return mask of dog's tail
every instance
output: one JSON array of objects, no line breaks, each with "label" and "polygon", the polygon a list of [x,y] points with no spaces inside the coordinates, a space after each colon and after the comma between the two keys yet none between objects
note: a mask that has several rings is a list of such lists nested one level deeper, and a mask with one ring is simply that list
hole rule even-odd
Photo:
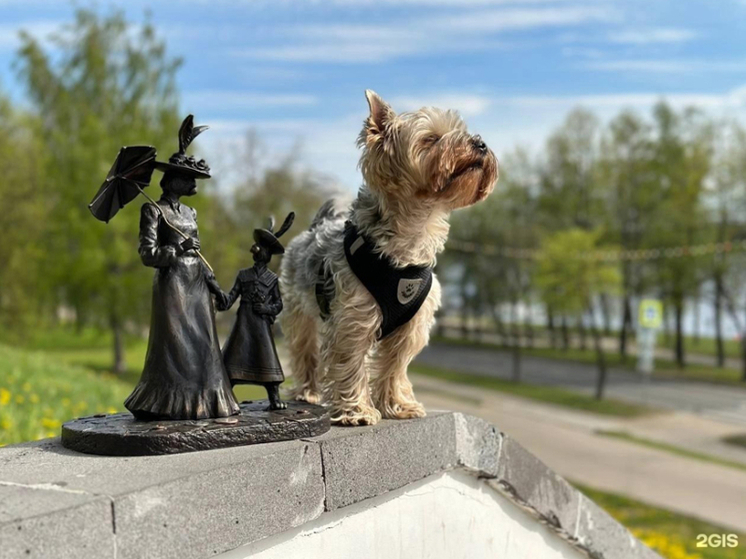
[{"label": "dog's tail", "polygon": [[325,202],[320,208],[313,219],[309,228],[309,231],[313,230],[326,220],[336,220],[345,217],[349,210],[349,206],[346,200],[342,200],[339,198],[331,198]]}]

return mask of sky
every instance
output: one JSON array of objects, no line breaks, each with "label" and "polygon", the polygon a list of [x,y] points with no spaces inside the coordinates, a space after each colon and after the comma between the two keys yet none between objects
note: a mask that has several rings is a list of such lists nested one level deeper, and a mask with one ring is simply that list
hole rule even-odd
[{"label": "sky", "polygon": [[22,102],[24,95],[12,68],[20,28],[42,39],[72,18],[74,6],[93,7],[104,13],[118,8],[136,25],[148,17],[168,46],[168,52],[185,60],[178,77],[183,111],[195,113],[195,121],[212,127],[199,139],[216,176],[229,176],[229,159],[220,156],[239,146],[249,129],[255,130],[266,146],[265,161],[271,162],[299,145],[303,165],[321,172],[326,182],[351,191],[360,185],[355,141],[367,111],[364,89],[374,89],[399,112],[430,105],[459,110],[472,131],[480,133],[499,157],[520,145],[536,153],[571,108],[582,105],[607,120],[626,107],[645,113],[662,96],[678,107],[696,104],[719,116],[746,116],[746,0],[204,0],[103,2],[35,0],[0,0],[0,89]]}]

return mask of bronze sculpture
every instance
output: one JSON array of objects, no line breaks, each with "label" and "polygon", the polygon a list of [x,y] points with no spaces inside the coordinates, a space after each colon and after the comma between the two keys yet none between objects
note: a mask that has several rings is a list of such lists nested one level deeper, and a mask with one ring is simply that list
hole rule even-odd
[{"label": "bronze sculpture", "polygon": [[230,379],[233,384],[247,383],[264,385],[267,390],[270,410],[285,409],[288,405],[280,400],[279,387],[284,380],[284,376],[274,343],[271,327],[282,308],[282,304],[277,275],[267,268],[273,254],[284,254],[284,248],[278,240],[292,225],[295,216],[291,211],[277,232],[273,232],[274,220],[270,219],[268,229],[255,229],[253,234],[255,242],[251,249],[255,265],[239,272],[231,292],[218,303],[218,310],[228,310],[240,296],[241,302],[233,329],[223,349],[224,362]]},{"label": "bronze sculpture", "polygon": [[[197,180],[210,178],[210,170],[205,162],[186,155],[187,146],[207,127],[193,125],[193,118],[190,114],[184,121],[179,131],[179,150],[165,162],[155,161],[155,149],[144,146],[123,149],[109,176],[90,206],[94,216],[108,221],[128,200],[120,194],[135,175],[141,182],[135,184],[140,193],[149,182],[153,169],[160,169],[164,173],[161,182],[163,194],[157,202],[150,198],[141,210],[139,254],[144,265],[155,268],[149,340],[145,364],[139,383],[124,404],[137,419],[195,419],[231,416],[239,412],[223,362],[215,323],[212,295],[223,297],[209,266],[199,252],[200,246],[195,210],[180,202],[181,197],[197,194]],[[127,156],[134,151],[143,155],[136,161],[129,161]],[[123,159],[125,168],[117,168]]]},{"label": "bronze sculpture", "polygon": [[[62,425],[62,443],[67,448],[81,452],[105,455],[169,454],[310,437],[325,433],[331,426],[324,407],[300,402],[281,402],[278,388],[284,377],[270,329],[282,306],[276,275],[266,268],[273,254],[285,252],[278,239],[292,224],[295,215],[291,213],[276,233],[272,227],[254,230],[254,267],[241,271],[229,295],[221,290],[209,264],[201,253],[196,212],[180,200],[197,192],[197,180],[211,177],[208,165],[185,154],[188,146],[207,126],[195,127],[190,114],[179,129],[179,150],[166,162],[156,161],[156,149],[150,146],[124,146],[89,207],[95,218],[107,222],[140,194],[149,200],[141,209],[139,254],[144,265],[155,268],[148,351],[140,381],[124,404],[131,413],[103,414],[68,421]],[[241,304],[236,323],[222,353],[217,335],[213,297],[221,310],[227,310],[241,295]],[[231,384],[247,382],[265,385],[270,401],[236,403]],[[156,202],[144,192],[155,169],[163,170],[161,198]]]}]

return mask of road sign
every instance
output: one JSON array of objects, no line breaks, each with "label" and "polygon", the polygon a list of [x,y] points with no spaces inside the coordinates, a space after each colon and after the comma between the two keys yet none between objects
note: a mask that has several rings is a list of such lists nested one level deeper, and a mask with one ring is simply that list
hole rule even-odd
[{"label": "road sign", "polygon": [[661,301],[654,299],[644,299],[640,302],[638,322],[640,326],[644,328],[655,329],[661,328],[663,319],[663,309]]}]

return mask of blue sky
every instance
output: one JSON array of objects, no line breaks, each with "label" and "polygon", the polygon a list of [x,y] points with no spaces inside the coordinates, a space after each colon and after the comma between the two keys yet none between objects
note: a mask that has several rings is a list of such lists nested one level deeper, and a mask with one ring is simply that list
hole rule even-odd
[{"label": "blue sky", "polygon": [[[460,109],[473,131],[479,131],[499,156],[520,143],[536,151],[570,108],[582,104],[606,120],[625,107],[645,112],[662,95],[678,106],[697,104],[719,115],[746,115],[746,0],[272,0],[181,0],[177,2],[130,0],[123,2],[96,2],[97,9],[121,8],[132,22],[142,22],[146,11],[173,53],[186,60],[179,76],[184,111],[194,112],[197,122],[211,124],[211,131],[200,138],[202,149],[215,155],[211,162],[217,175],[228,175],[226,151],[240,144],[247,129],[256,129],[267,146],[269,160],[301,142],[303,163],[325,173],[330,181],[352,190],[359,185],[355,139],[367,109],[362,92],[370,87],[389,100],[397,111],[414,109],[425,104]],[[23,97],[11,67],[19,28],[42,37],[71,18],[74,4],[48,0],[0,0],[0,86],[18,100]]]}]

